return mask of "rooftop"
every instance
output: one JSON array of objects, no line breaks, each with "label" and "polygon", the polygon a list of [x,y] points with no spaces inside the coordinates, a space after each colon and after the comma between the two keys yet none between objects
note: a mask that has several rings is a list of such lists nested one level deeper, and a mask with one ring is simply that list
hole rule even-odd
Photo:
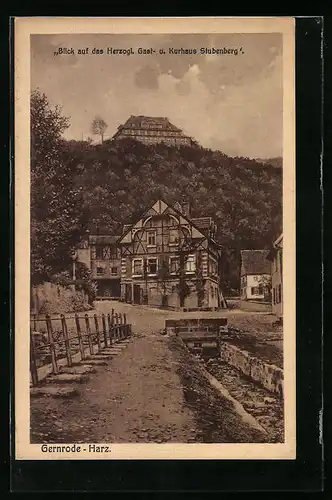
[{"label": "rooftop", "polygon": [[129,119],[122,125],[119,126],[119,128],[144,128],[164,130],[170,130],[179,132],[183,132],[180,129],[172,124],[167,117],[150,117],[142,115],[131,115]]},{"label": "rooftop", "polygon": [[249,250],[241,250],[242,270],[243,274],[258,274],[256,275],[265,274],[270,274],[271,270],[270,269],[270,263],[268,259],[269,251],[267,250],[255,250],[251,249]]},{"label": "rooftop", "polygon": [[121,236],[117,235],[90,235],[89,238],[89,242],[92,244],[115,244],[119,238]]}]

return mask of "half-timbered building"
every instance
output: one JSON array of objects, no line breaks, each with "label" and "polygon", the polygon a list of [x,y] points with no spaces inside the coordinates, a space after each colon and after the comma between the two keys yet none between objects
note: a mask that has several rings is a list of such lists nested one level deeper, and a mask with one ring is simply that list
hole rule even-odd
[{"label": "half-timbered building", "polygon": [[133,224],[125,226],[122,236],[118,239],[118,244],[121,250],[121,296],[123,300],[138,304],[144,303],[156,306],[164,306],[178,308],[191,308],[214,309],[224,306],[224,299],[221,291],[219,266],[221,257],[221,248],[215,239],[216,233],[216,225],[210,217],[191,219],[188,205],[182,206],[178,203],[172,206],[162,200],[158,200]]}]

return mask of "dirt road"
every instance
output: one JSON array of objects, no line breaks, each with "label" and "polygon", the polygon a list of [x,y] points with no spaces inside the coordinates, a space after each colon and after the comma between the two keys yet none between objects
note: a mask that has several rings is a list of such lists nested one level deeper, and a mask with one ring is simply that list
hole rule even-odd
[{"label": "dirt road", "polygon": [[[109,361],[107,366],[96,367],[96,373],[92,374],[86,383],[80,385],[80,392],[78,396],[63,400],[43,397],[31,399],[31,443],[74,443],[171,442],[269,442],[269,437],[245,424],[226,398],[217,392],[202,375],[189,354],[179,341],[161,334],[165,318],[169,313],[157,310],[140,308],[133,313],[132,305],[121,304],[121,312],[126,312],[133,325],[133,337],[123,350]],[[111,303],[98,305],[101,310],[109,310]]]}]

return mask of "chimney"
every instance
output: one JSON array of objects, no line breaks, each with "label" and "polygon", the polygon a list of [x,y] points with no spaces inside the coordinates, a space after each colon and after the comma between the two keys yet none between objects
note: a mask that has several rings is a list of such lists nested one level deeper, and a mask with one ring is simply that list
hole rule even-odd
[{"label": "chimney", "polygon": [[182,204],[181,209],[182,207],[182,212],[186,217],[190,218],[190,206],[189,202],[185,201],[183,201]]}]

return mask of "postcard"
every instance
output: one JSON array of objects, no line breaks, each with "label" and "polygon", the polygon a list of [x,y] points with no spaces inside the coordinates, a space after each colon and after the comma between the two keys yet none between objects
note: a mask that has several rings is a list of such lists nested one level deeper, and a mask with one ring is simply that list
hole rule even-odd
[{"label": "postcard", "polygon": [[241,459],[296,459],[295,312],[295,19],[290,17],[224,18],[86,18],[16,17],[14,34],[15,84],[15,454],[16,460]]}]

